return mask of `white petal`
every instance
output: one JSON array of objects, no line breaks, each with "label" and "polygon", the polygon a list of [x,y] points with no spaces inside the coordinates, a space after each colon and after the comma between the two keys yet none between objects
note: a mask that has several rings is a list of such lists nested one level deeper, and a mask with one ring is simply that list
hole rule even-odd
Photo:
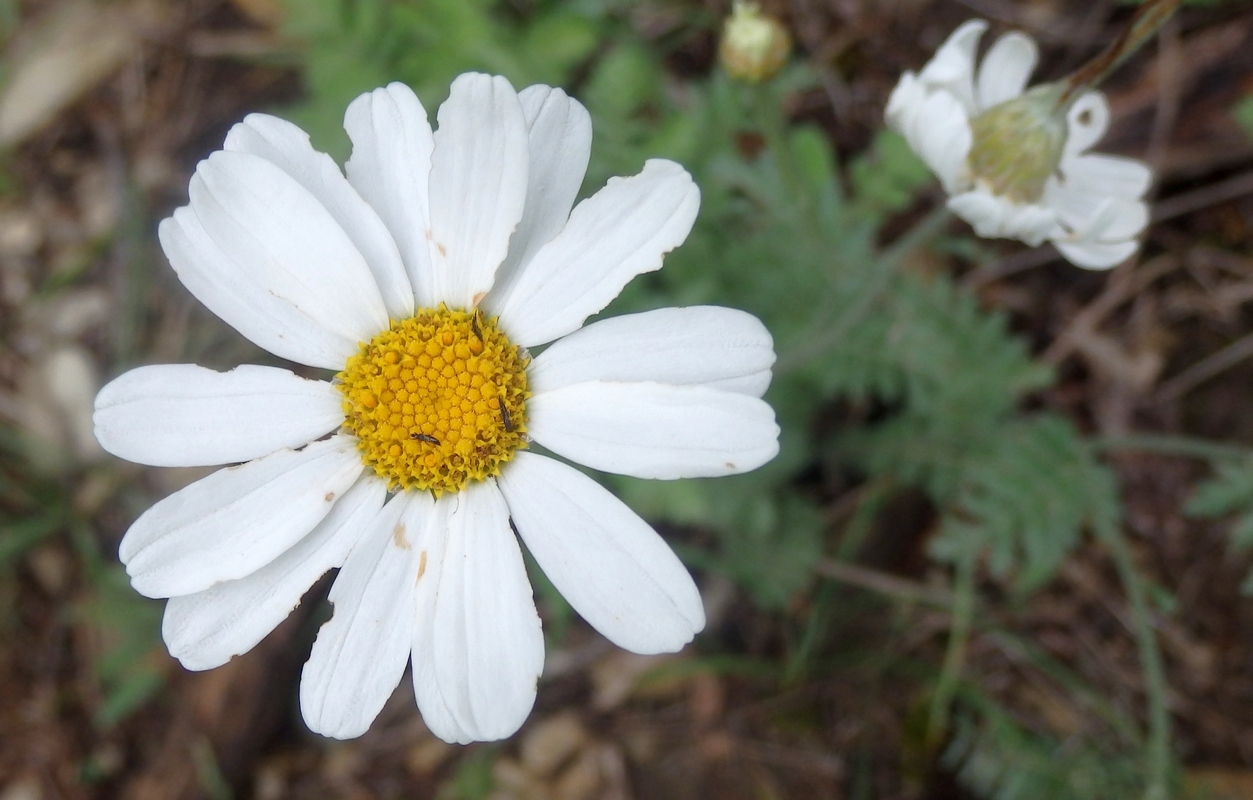
[{"label": "white petal", "polygon": [[976,113],[974,94],[974,71],[975,53],[980,39],[988,26],[985,21],[976,19],[966,22],[950,35],[919,75],[920,80],[930,88],[942,88],[953,95],[969,115]]},{"label": "white petal", "polygon": [[1107,269],[1116,266],[1132,256],[1140,244],[1135,240],[1110,244],[1090,241],[1070,242],[1055,239],[1054,244],[1067,260],[1079,267],[1090,269]]},{"label": "white petal", "polygon": [[342,369],[347,359],[357,351],[357,341],[327,328],[302,304],[269,290],[263,276],[242,267],[226,255],[208,235],[195,211],[189,207],[181,207],[160,224],[158,233],[163,249],[180,280],[202,304],[252,342],[276,355],[302,364],[336,370]]},{"label": "white petal", "polygon": [[376,281],[389,315],[394,318],[406,318],[413,315],[413,293],[396,243],[378,215],[345,178],[330,156],[313,150],[306,132],[290,122],[266,114],[250,114],[228,133],[224,146],[225,150],[251,153],[276,165],[316,197],[340,226],[363,257]]},{"label": "white petal", "polygon": [[634,276],[661,268],[663,256],[684,241],[694,223],[699,206],[699,192],[688,173],[672,161],[649,160],[640,174],[629,178],[611,178],[603,189],[577,205],[561,233],[536,253],[499,309],[501,324],[514,342],[528,347],[545,343],[579,328],[587,317],[603,309]]},{"label": "white petal", "polygon": [[596,380],[627,382],[649,381],[677,385],[699,384],[760,397],[769,384],[775,356],[771,334],[755,316],[739,310],[711,306],[681,307],[620,316],[595,322],[555,342],[534,361],[527,372],[530,391],[538,395],[575,383]]},{"label": "white petal", "polygon": [[1109,106],[1102,92],[1089,92],[1077,99],[1068,113],[1068,127],[1069,133],[1064,148],[1064,154],[1076,155],[1089,148],[1103,137],[1108,128],[1110,117]]},{"label": "white petal", "polygon": [[1046,188],[1045,201],[1056,211],[1071,233],[1068,238],[1072,240],[1086,239],[1110,242],[1119,241],[1138,236],[1148,223],[1148,209],[1143,202],[1076,191],[1051,181]]},{"label": "white petal", "polygon": [[304,379],[280,368],[245,365],[223,374],[191,364],[145,366],[129,371],[106,385],[96,397],[93,419],[97,439],[107,451],[130,461],[157,466],[202,466],[244,462],[281,449],[300,447],[337,428],[343,421],[342,396],[330,383]]},{"label": "white petal", "polygon": [[1017,32],[1011,32],[1000,37],[985,55],[979,68],[977,79],[977,93],[978,105],[981,110],[1018,96],[1022,93],[1038,60],[1038,51],[1034,39]]},{"label": "white petal", "polygon": [[1073,191],[1134,201],[1143,197],[1151,182],[1152,174],[1147,165],[1134,159],[1105,155],[1089,154],[1064,158],[1061,165],[1062,186]]},{"label": "white petal", "polygon": [[1051,208],[1036,204],[1011,204],[1012,212],[1006,219],[1004,229],[1001,235],[1011,238],[1016,238],[1033,247],[1037,246],[1057,232],[1057,215]]},{"label": "white petal", "polygon": [[246,273],[261,289],[301,309],[328,330],[353,342],[366,341],[388,325],[388,316],[377,285],[363,257],[333,217],[311,193],[271,162],[247,153],[219,151],[199,163],[189,186],[191,205],[207,233],[236,266],[236,280]]},{"label": "white petal", "polygon": [[303,718],[312,731],[341,740],[364,734],[400,681],[407,663],[416,621],[414,598],[420,543],[426,535],[433,518],[433,501],[427,492],[405,492],[394,496],[367,526],[366,534],[353,546],[328,595],[334,609],[331,619],[321,627],[301,676],[300,703]]},{"label": "white petal", "polygon": [[508,256],[497,272],[494,285],[484,305],[493,312],[502,305],[501,299],[508,296],[522,269],[540,248],[558,234],[566,223],[585,174],[590,154],[592,131],[590,116],[584,107],[561,90],[537,84],[522,90],[518,95],[529,130],[529,171],[524,213],[510,242]]},{"label": "white petal", "polygon": [[946,204],[947,208],[973,226],[977,234],[986,238],[998,237],[1003,227],[1003,220],[1010,212],[1009,203],[982,189],[976,189],[949,198]]},{"label": "white petal", "polygon": [[987,238],[1017,238],[1036,246],[1045,239],[1062,234],[1055,211],[1047,206],[1034,204],[1019,204],[994,194],[982,187],[948,199],[947,207],[972,225],[979,236]]},{"label": "white petal", "polygon": [[189,670],[210,670],[250,650],[290,614],[313,583],[328,570],[342,565],[349,551],[382,507],[386,492],[386,483],[372,477],[363,477],[341,498],[317,527],[271,563],[244,578],[220,583],[198,593],[171,598],[167,603],[161,632],[170,652]]},{"label": "white petal", "polygon": [[167,597],[200,592],[219,582],[246,577],[269,563],[315,527],[327,515],[334,503],[356,480],[363,467],[353,437],[337,436],[310,445],[300,451],[282,450],[240,466],[224,468],[163,499],[140,516],[125,535],[118,550],[136,591],[148,597]]},{"label": "white petal", "polygon": [[436,300],[457,308],[475,308],[492,286],[496,271],[507,254],[510,238],[522,217],[528,183],[528,141],[526,121],[516,94],[506,78],[467,72],[453,82],[448,100],[440,106],[430,177],[430,223]]},{"label": "white petal", "polygon": [[667,479],[722,476],[750,471],[771,460],[777,454],[779,429],[770,406],[756,397],[699,386],[671,386],[654,383],[617,383],[595,381],[576,384],[534,396],[527,402],[528,430],[538,443],[564,457],[600,470],[642,478]]},{"label": "white petal", "polygon": [[497,479],[519,533],[547,577],[579,614],[614,644],[637,653],[676,652],[704,627],[705,617],[700,595],[688,571],[656,532],[613,494],[579,471],[543,456],[520,452]]},{"label": "white petal", "polygon": [[911,129],[918,108],[926,98],[927,92],[925,87],[913,72],[904,72],[891,94],[885,110],[885,121],[890,128],[902,134]]},{"label": "white petal", "polygon": [[1085,230],[1091,220],[1110,204],[1111,198],[1104,195],[1074,190],[1061,183],[1055,178],[1050,178],[1046,184],[1044,202],[1056,211],[1062,222],[1072,231]]},{"label": "white petal", "polygon": [[418,307],[433,307],[435,303],[432,260],[429,243],[428,188],[433,139],[426,111],[412,90],[404,84],[393,82],[387,86],[359,96],[348,106],[343,124],[354,146],[345,167],[348,179],[360,194],[375,210],[390,231],[403,259]]},{"label": "white petal", "polygon": [[537,682],[544,663],[543,637],[518,543],[510,528],[508,508],[494,481],[473,483],[459,493],[443,495],[435,504],[446,524],[443,550],[428,561],[425,577],[419,581],[418,612],[420,621],[413,648],[414,680],[418,704],[431,731],[450,742],[491,741],[508,737],[520,727],[533,706]]},{"label": "white petal", "polygon": [[1126,239],[1138,237],[1149,223],[1149,215],[1147,205],[1142,202],[1131,202],[1123,200],[1114,200],[1111,204],[1111,213],[1107,215],[1103,225],[1092,229],[1089,234],[1094,238],[1104,242],[1118,242]]},{"label": "white petal", "polygon": [[956,193],[969,182],[967,159],[972,141],[972,135],[968,119],[959,102],[951,95],[945,92],[932,92],[918,109],[913,121],[913,126],[907,134],[911,146],[935,173],[948,193]]}]

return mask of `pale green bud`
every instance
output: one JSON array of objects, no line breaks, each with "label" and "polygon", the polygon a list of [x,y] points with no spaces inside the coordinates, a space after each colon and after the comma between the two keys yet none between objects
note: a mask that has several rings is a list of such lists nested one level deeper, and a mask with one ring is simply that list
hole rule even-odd
[{"label": "pale green bud", "polygon": [[1064,88],[1056,84],[1046,84],[1033,88],[1022,95],[988,108],[970,121],[972,141],[967,163],[975,182],[986,185],[994,194],[1022,203],[1036,203],[1042,198],[1047,179],[1057,171],[1068,134],[1066,109],[1058,105]]},{"label": "pale green bud", "polygon": [[751,83],[757,83],[774,76],[786,64],[791,48],[791,38],[782,24],[773,17],[762,13],[756,3],[737,0],[734,5],[732,14],[726,21],[720,46],[720,56],[723,67],[732,77]]}]

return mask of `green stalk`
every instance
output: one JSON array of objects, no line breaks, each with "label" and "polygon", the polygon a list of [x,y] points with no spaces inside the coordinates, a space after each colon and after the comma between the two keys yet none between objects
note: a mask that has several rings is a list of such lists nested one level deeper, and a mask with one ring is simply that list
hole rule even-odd
[{"label": "green stalk", "polygon": [[930,705],[926,737],[927,746],[932,749],[939,747],[948,729],[951,707],[958,688],[965,663],[975,605],[975,552],[964,554],[956,566],[951,628],[943,664]]},{"label": "green stalk", "polygon": [[1064,89],[1058,100],[1058,109],[1066,109],[1083,93],[1097,86],[1159,30],[1180,6],[1181,0],[1147,0],[1133,17],[1128,27],[1105,51],[1063,80]]},{"label": "green stalk", "polygon": [[1149,729],[1144,748],[1144,768],[1146,779],[1144,800],[1167,800],[1172,760],[1170,746],[1170,722],[1167,704],[1167,686],[1162,658],[1149,610],[1142,579],[1137,570],[1126,541],[1115,523],[1107,519],[1097,521],[1096,530],[1097,536],[1106,543],[1114,560],[1126,593],[1135,624],[1135,634],[1145,682],[1145,690],[1148,707]]},{"label": "green stalk", "polygon": [[1253,458],[1253,448],[1245,446],[1216,442],[1199,438],[1162,434],[1127,434],[1129,435],[1095,437],[1090,441],[1097,451],[1140,451],[1168,455],[1222,461]]}]

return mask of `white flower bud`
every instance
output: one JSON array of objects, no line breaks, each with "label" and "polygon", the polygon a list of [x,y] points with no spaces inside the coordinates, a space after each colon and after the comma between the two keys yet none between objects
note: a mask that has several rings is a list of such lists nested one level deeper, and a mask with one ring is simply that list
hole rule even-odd
[{"label": "white flower bud", "polygon": [[776,18],[762,13],[756,3],[737,0],[734,5],[732,14],[725,23],[720,50],[720,55],[723,67],[732,77],[751,83],[757,83],[774,76],[785,64],[790,53],[791,39],[786,29]]}]

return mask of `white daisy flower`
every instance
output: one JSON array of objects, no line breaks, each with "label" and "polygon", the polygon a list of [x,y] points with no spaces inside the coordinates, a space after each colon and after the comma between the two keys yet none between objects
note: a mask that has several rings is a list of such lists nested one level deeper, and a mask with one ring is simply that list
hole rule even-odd
[{"label": "white daisy flower", "polygon": [[973,225],[978,236],[997,238],[1017,238],[1034,247],[1049,239],[1074,265],[1092,269],[1111,268],[1131,256],[1139,246],[1137,239],[1149,220],[1143,198],[1152,177],[1147,165],[1132,159],[1086,152],[1107,132],[1110,113],[1102,93],[1092,90],[1079,96],[1062,117],[1055,110],[1064,87],[1051,83],[1023,92],[1038,59],[1034,40],[1015,31],[999,37],[975,71],[975,51],[988,23],[973,19],[956,30],[919,74],[906,71],[891,95],[886,112],[887,125],[902,134],[937,176],[950,196],[947,207]]},{"label": "white daisy flower", "polygon": [[[649,525],[579,469],[526,449],[531,438],[553,454],[599,470],[657,480],[752,471],[777,454],[778,427],[763,395],[775,356],[769,332],[750,314],[718,307],[670,308],[585,324],[636,275],[660,268],[664,254],[684,241],[698,212],[699,191],[681,166],[658,159],[573,206],[589,157],[591,126],[586,109],[558,89],[534,85],[517,94],[504,78],[469,73],[456,79],[433,132],[417,96],[398,82],[361,96],[346,110],[345,127],[354,145],[346,176],[294,124],[253,114],[231,130],[222,149],[198,164],[188,203],[160,224],[160,241],[180,280],[203,304],[253,342],[282,358],[338,373],[333,380],[308,380],[280,368],[244,365],[224,374],[192,365],[144,366],[106,385],[96,399],[95,434],[107,450],[131,461],[160,466],[230,465],[154,504],[125,534],[119,552],[137,592],[168,599],[162,632],[171,653],[191,670],[211,669],[250,649],[288,615],[319,575],[340,568],[330,593],[334,616],[320,631],[301,678],[300,707],[312,730],[341,739],[365,733],[411,662],[417,704],[431,730],[450,743],[501,739],[517,731],[532,707],[544,661],[543,638],[516,534],[576,611],[611,641],[639,654],[678,651],[705,625],[700,594],[684,566]],[[554,342],[532,361],[525,349]]]}]

